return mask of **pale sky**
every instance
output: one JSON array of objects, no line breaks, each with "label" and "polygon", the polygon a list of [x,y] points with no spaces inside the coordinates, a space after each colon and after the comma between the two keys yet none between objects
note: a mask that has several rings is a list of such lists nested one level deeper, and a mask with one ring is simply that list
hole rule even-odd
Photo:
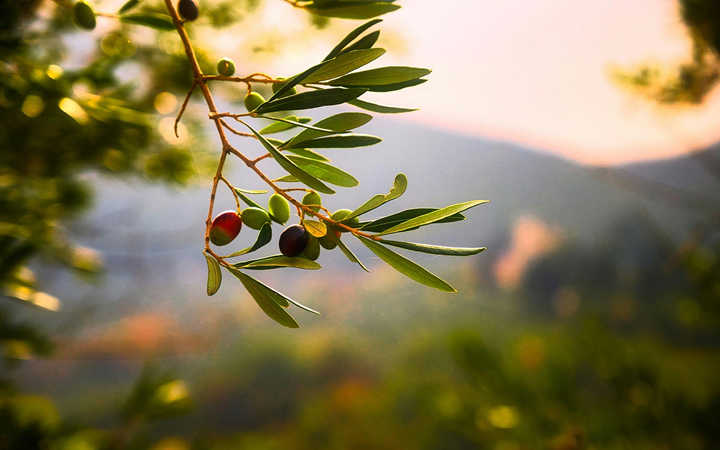
[{"label": "pale sky", "polygon": [[688,57],[690,45],[679,19],[676,0],[454,0],[442,1],[417,0],[404,2],[405,8],[386,16],[386,26],[396,27],[407,37],[410,52],[402,61],[427,65],[434,69],[427,85],[383,96],[396,104],[421,106],[423,111],[407,115],[408,119],[436,125],[472,135],[493,137],[531,145],[584,162],[613,163],[676,155],[720,140],[720,90],[714,90],[704,106],[687,108],[660,107],[619,88],[610,79],[607,68],[611,64],[631,65],[642,62],[680,62]]}]

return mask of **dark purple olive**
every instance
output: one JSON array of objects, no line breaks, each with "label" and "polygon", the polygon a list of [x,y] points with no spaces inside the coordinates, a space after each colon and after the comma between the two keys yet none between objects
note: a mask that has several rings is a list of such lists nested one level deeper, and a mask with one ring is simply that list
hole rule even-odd
[{"label": "dark purple olive", "polygon": [[296,224],[288,227],[281,233],[279,240],[279,247],[282,254],[289,257],[294,257],[299,255],[303,252],[309,241],[309,233],[300,225]]},{"label": "dark purple olive", "polygon": [[179,0],[178,5],[178,11],[180,15],[184,20],[189,21],[193,21],[197,19],[199,15],[199,11],[197,3],[195,0]]}]

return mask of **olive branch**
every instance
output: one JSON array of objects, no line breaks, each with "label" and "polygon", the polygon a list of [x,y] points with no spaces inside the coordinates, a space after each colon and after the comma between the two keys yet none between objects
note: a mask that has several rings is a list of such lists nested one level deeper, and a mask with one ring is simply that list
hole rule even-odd
[{"label": "olive branch", "polygon": [[[192,70],[193,80],[175,119],[175,132],[194,91],[200,89],[221,144],[221,152],[211,185],[203,248],[208,267],[207,293],[212,296],[220,287],[223,267],[239,279],[264,312],[282,325],[295,328],[300,325],[284,310],[291,305],[317,313],[248,275],[246,271],[292,267],[313,270],[322,268],[316,261],[322,247],[328,250],[339,248],[350,261],[368,270],[341,238],[343,233],[354,236],[373,253],[396,270],[417,282],[447,292],[456,292],[455,288],[431,272],[389,248],[396,247],[407,250],[440,255],[467,256],[484,251],[484,247],[451,247],[391,240],[386,235],[413,230],[426,225],[464,220],[463,212],[488,201],[474,200],[439,208],[413,208],[373,220],[360,221],[361,216],[403,195],[407,187],[407,177],[401,173],[397,175],[389,192],[375,195],[359,207],[332,212],[323,206],[320,193],[330,195],[336,192],[328,184],[352,188],[359,183],[352,175],[334,166],[319,151],[332,148],[354,148],[378,144],[381,138],[352,132],[372,119],[371,115],[359,112],[340,113],[312,123],[312,118],[281,114],[346,103],[375,113],[401,113],[415,110],[374,104],[358,98],[367,92],[388,92],[423,84],[431,70],[416,67],[390,66],[360,71],[356,70],[384,55],[385,49],[374,47],[380,31],[362,34],[382,20],[375,17],[400,8],[391,1],[354,1],[350,4],[340,0],[284,1],[320,16],[371,20],[354,29],[338,43],[322,61],[287,79],[259,73],[236,77],[234,61],[224,57],[217,64],[218,74],[204,74],[185,26],[199,17],[196,0],[180,0],[176,7],[172,0],[164,0],[168,15],[131,13],[141,0],[129,0],[114,14],[96,13],[87,1],[81,0],[73,5],[75,22],[82,28],[95,28],[95,16],[116,18],[123,22],[177,32]],[[238,188],[222,173],[228,157],[237,157],[273,191],[266,209],[249,196],[268,193]],[[243,82],[247,90],[244,113],[218,112],[209,82]],[[278,240],[281,254],[240,262],[229,261],[262,248],[272,241],[272,221],[282,225],[289,220],[291,204],[296,211],[300,223],[286,228]],[[244,225],[259,231],[255,243],[250,247],[225,255],[219,255],[213,247],[230,244]],[[229,142],[229,133],[257,141],[267,152],[251,159]],[[218,187],[221,183],[230,190],[237,209],[222,212],[213,218]],[[259,167],[260,162],[273,159],[289,175],[273,180]],[[254,84],[272,85],[273,95],[267,100],[252,89]],[[284,141],[266,135],[302,128],[301,132]],[[250,124],[252,118],[272,122],[258,130]],[[292,187],[281,187],[279,183],[294,183]],[[293,196],[303,193],[301,200]]]}]

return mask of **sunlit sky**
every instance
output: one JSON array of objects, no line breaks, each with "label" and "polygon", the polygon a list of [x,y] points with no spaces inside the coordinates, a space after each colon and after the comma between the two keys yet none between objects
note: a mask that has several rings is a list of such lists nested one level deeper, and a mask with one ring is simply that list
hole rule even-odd
[{"label": "sunlit sky", "polygon": [[405,8],[386,19],[387,25],[398,27],[408,37],[410,52],[404,59],[430,65],[434,70],[427,89],[417,88],[399,92],[393,98],[396,103],[421,105],[424,111],[410,115],[411,119],[473,135],[496,137],[539,147],[583,162],[613,163],[676,155],[720,140],[720,91],[714,90],[704,106],[691,108],[661,108],[618,88],[608,76],[610,64],[632,65],[643,62],[680,62],[688,57],[690,46],[679,17],[676,0],[505,0],[431,1],[405,1]]}]

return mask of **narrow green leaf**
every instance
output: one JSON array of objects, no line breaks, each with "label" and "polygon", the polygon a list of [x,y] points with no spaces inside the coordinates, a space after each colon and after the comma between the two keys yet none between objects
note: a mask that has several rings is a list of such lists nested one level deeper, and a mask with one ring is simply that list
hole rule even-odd
[{"label": "narrow green leaf", "polygon": [[400,90],[405,88],[410,87],[416,86],[424,83],[428,81],[427,79],[416,79],[399,83],[395,83],[383,85],[369,86],[361,86],[371,92],[388,92]]},{"label": "narrow green leaf", "polygon": [[327,231],[327,225],[323,222],[318,221],[314,220],[305,220],[302,222],[304,227],[307,231],[309,233],[316,238],[320,238],[326,235]]},{"label": "narrow green leaf", "polygon": [[253,207],[259,208],[264,210],[265,208],[260,205],[256,202],[248,197],[244,195],[244,191],[237,188],[235,188],[235,191],[240,199],[248,205],[248,206]]},{"label": "narrow green leaf", "polygon": [[306,158],[313,159],[321,161],[330,161],[330,159],[320,154],[308,149],[288,149],[288,151],[297,155],[302,156]]},{"label": "narrow green leaf", "polygon": [[141,0],[127,0],[121,7],[118,11],[118,14],[123,14],[129,11],[134,8],[139,4]]},{"label": "narrow green leaf", "polygon": [[332,184],[343,187],[353,187],[359,184],[358,180],[348,173],[327,163],[317,160],[294,155],[288,155],[289,159],[305,171],[319,179]]},{"label": "narrow green leaf", "polygon": [[280,302],[287,301],[286,297],[262,283],[238,270],[229,269],[232,274],[237,277],[255,300],[259,307],[271,318],[282,325],[291,328],[299,328],[298,324],[292,316],[286,312]]},{"label": "narrow green leaf", "polygon": [[299,167],[284,155],[271,143],[267,139],[261,135],[248,124],[244,122],[243,123],[258,139],[283,169],[295,177],[300,181],[310,187],[320,192],[334,195],[335,191],[330,188],[319,180],[308,173]]},{"label": "narrow green leaf", "polygon": [[370,111],[380,113],[390,114],[410,112],[417,111],[419,108],[406,108],[385,106],[357,99],[353,100],[348,102],[348,103],[357,107]]},{"label": "narrow green leaf", "polygon": [[285,267],[290,267],[308,270],[316,270],[321,269],[320,265],[314,261],[300,257],[289,257],[279,254],[254,260],[237,263],[233,265],[240,269],[253,269],[257,270],[270,269]]},{"label": "narrow green leaf", "polygon": [[393,186],[387,194],[377,194],[365,203],[352,212],[347,218],[348,219],[364,214],[384,204],[401,196],[407,188],[407,178],[402,172],[395,177]]},{"label": "narrow green leaf", "polygon": [[396,253],[384,246],[370,239],[365,238],[361,236],[355,236],[377,256],[399,272],[419,283],[445,292],[456,293],[456,289],[426,269],[401,255]]},{"label": "narrow green leaf", "polygon": [[[314,66],[313,66],[299,74],[294,76],[287,80],[283,82],[282,87],[275,92],[266,102],[267,103],[279,99],[283,98],[293,87],[300,83],[308,76],[312,73],[324,66],[327,63],[324,61]],[[261,111],[264,112],[270,112],[268,111]]]},{"label": "narrow green leaf", "polygon": [[239,188],[235,187],[237,188],[234,188],[236,192],[246,194],[264,194],[268,192],[267,190],[252,190]]},{"label": "narrow green leaf", "polygon": [[214,295],[218,290],[221,284],[222,278],[220,266],[217,260],[211,255],[203,251],[203,253],[206,259],[208,269],[207,290],[207,295],[210,296]]},{"label": "narrow green leaf", "polygon": [[265,223],[261,228],[256,239],[255,243],[251,246],[246,248],[239,251],[234,252],[224,257],[226,258],[230,258],[243,255],[257,250],[270,242],[272,237],[272,227],[270,223]]},{"label": "narrow green leaf", "polygon": [[290,123],[277,121],[266,126],[259,130],[259,133],[265,135],[282,132],[296,127],[297,125],[291,122],[295,122],[298,121],[298,117],[294,115],[290,115],[284,118],[291,121]]},{"label": "narrow green leaf", "polygon": [[380,33],[379,29],[366,35],[362,38],[352,45],[346,48],[342,53],[344,53],[356,50],[373,48],[372,47],[378,40]]},{"label": "narrow green leaf", "polygon": [[[291,125],[294,127],[300,127],[308,129],[314,131],[322,133],[336,133],[335,131],[328,129],[322,128],[312,125],[287,118],[283,118],[267,116],[263,115],[258,115],[257,117],[268,119],[283,123],[287,125]],[[293,117],[292,115],[287,117]]]},{"label": "narrow green leaf", "polygon": [[122,15],[118,18],[121,22],[145,26],[156,29],[169,31],[175,29],[175,27],[170,16],[162,14],[148,13],[135,13],[133,14],[128,14]]},{"label": "narrow green leaf", "polygon": [[364,89],[358,89],[331,88],[319,90],[299,93],[263,103],[254,112],[261,114],[272,112],[281,111],[300,110],[340,104],[353,100],[367,91]]},{"label": "narrow green leaf", "polygon": [[364,271],[369,272],[369,270],[357,257],[342,241],[343,240],[338,240],[338,246],[346,257],[350,261],[359,265]]},{"label": "narrow green leaf", "polygon": [[[415,208],[413,209],[406,210],[368,222],[364,224],[361,229],[364,231],[373,232],[381,232],[412,218],[439,210],[435,208]],[[447,223],[465,220],[465,216],[458,213],[440,220],[434,223]]]},{"label": "narrow green leaf", "polygon": [[299,182],[299,180],[295,177],[291,175],[287,175],[282,177],[274,179],[273,181],[276,182],[283,182],[292,183]]},{"label": "narrow green leaf", "polygon": [[[373,118],[369,114],[354,112],[343,112],[323,119],[314,124],[314,126],[331,130],[334,132],[340,132],[352,130],[368,123]],[[286,146],[292,147],[295,143],[309,140],[326,135],[328,134],[312,130],[304,130],[289,140]]]},{"label": "narrow green leaf", "polygon": [[368,19],[394,11],[400,8],[400,6],[387,2],[376,2],[372,3],[366,3],[355,5],[327,8],[315,8],[307,7],[305,8],[314,14],[325,17],[331,17],[349,19]]},{"label": "narrow green leaf", "polygon": [[467,256],[476,254],[486,250],[486,247],[473,248],[440,246],[427,244],[386,240],[379,240],[384,244],[398,247],[414,251],[432,254],[455,256]]},{"label": "narrow green leaf", "polygon": [[474,200],[453,205],[428,213],[418,216],[400,223],[380,233],[382,235],[395,233],[433,223],[455,214],[460,213],[468,209],[489,202],[486,200]]},{"label": "narrow green leaf", "polygon": [[368,146],[376,144],[382,141],[382,139],[376,136],[356,134],[352,134],[350,135],[327,136],[298,142],[286,145],[286,148],[291,148],[295,147],[302,148],[352,148]]},{"label": "narrow green leaf", "polygon": [[432,72],[428,69],[400,66],[388,66],[349,74],[331,81],[328,84],[335,86],[371,86],[386,85],[396,83],[401,83],[420,78]]},{"label": "narrow green leaf", "polygon": [[304,83],[315,83],[320,81],[329,80],[347,74],[373,61],[383,55],[386,51],[380,48],[373,49],[362,49],[345,52],[327,61],[325,65],[305,78]]},{"label": "narrow green leaf", "polygon": [[382,21],[382,19],[374,19],[354,29],[339,42],[323,60],[326,61],[331,59],[338,55],[345,47],[362,33],[369,28],[374,25]]}]

